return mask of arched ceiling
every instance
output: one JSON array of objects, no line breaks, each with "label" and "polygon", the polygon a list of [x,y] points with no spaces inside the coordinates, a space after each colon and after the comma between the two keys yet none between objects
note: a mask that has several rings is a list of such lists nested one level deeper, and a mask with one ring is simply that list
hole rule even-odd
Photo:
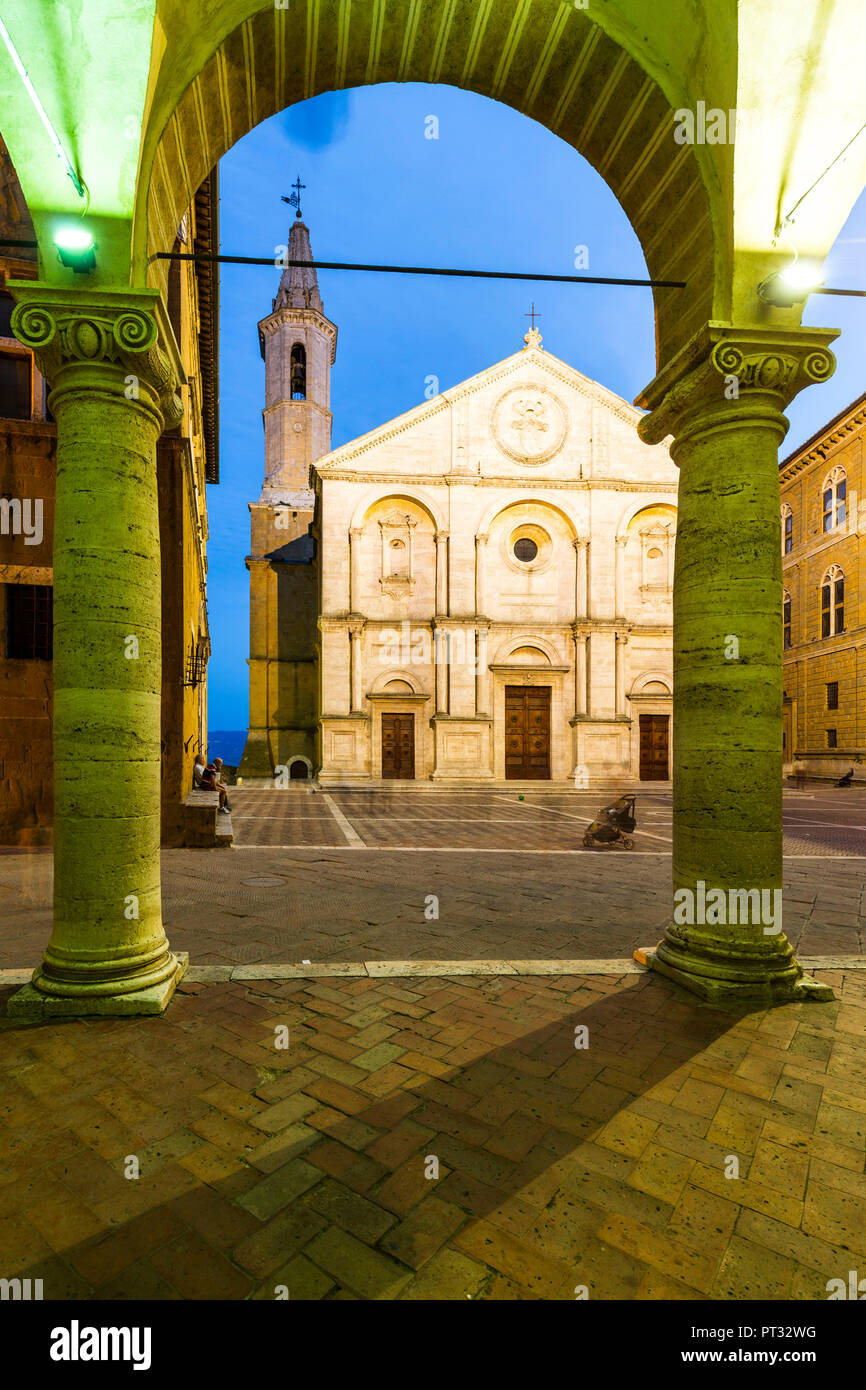
[{"label": "arched ceiling", "polygon": [[[164,26],[166,59],[153,95],[142,169],[153,168],[147,205],[147,252],[170,249],[183,208],[211,165],[247,131],[282,108],[325,91],[389,81],[441,82],[472,90],[505,103],[535,119],[580,151],[609,183],[638,234],[652,278],[687,280],[689,290],[656,290],[657,325],[663,353],[685,339],[713,314],[714,242],[709,199],[694,148],[675,143],[673,108],[648,70],[583,9],[555,0],[343,0],[293,0],[289,8],[246,6],[251,12],[209,55],[184,91],[175,92],[184,77],[169,36],[179,12],[174,0],[159,5],[159,23]],[[136,248],[139,263],[144,257],[141,225]]]},{"label": "arched ceiling", "polygon": [[[85,213],[7,51],[0,44],[0,125],[40,242],[42,279],[80,289],[124,288],[155,281],[148,254],[171,245],[180,215],[215,160],[257,123],[289,104],[327,90],[390,81],[448,82],[502,101],[544,124],[582,153],[608,182],[636,230],[652,276],[688,280],[688,290],[656,293],[659,358],[664,363],[706,319],[786,329],[798,324],[802,308],[770,309],[757,296],[758,281],[793,255],[825,256],[866,182],[866,135],[861,90],[866,50],[861,0],[523,0],[86,0],[3,0],[3,18],[47,112],[88,192],[87,219],[98,243],[97,268],[85,278],[59,265],[50,245],[59,222]],[[676,144],[676,110],[710,108],[740,114],[751,134],[717,143]],[[774,242],[782,218],[794,210],[787,241]]]}]

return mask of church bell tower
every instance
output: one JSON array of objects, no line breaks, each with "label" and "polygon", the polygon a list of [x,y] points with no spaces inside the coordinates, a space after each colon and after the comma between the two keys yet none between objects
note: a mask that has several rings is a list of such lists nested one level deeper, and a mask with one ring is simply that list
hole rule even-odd
[{"label": "church bell tower", "polygon": [[287,768],[290,780],[306,779],[315,771],[317,735],[317,654],[318,578],[315,542],[312,531],[316,495],[311,487],[311,464],[331,449],[330,372],[336,355],[337,327],[325,317],[307,228],[301,216],[299,182],[291,201],[298,209],[289,237],[287,260],[270,314],[258,323],[260,349],[265,363],[264,482],[258,501],[251,504],[251,552],[245,561],[250,575],[249,731],[238,774],[248,783],[273,786],[276,769]]}]

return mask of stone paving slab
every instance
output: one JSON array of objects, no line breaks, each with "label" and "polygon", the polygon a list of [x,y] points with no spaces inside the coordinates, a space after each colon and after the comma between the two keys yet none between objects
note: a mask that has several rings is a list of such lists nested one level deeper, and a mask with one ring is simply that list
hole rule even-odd
[{"label": "stone paving slab", "polygon": [[[284,1288],[292,1300],[572,1300],[580,1287],[593,1299],[824,1300],[829,1282],[866,1263],[866,1175],[864,1171],[866,975],[823,970],[838,999],[747,1011],[706,1006],[656,975],[414,976],[183,982],[166,1016],[155,1019],[80,1020],[25,1026],[0,1016],[0,1277],[43,1278],[46,1299],[272,1299]],[[139,1177],[129,1178],[131,1154],[139,1161]]]},{"label": "stone paving slab", "polygon": [[[581,832],[597,808],[614,795],[555,787],[542,791],[417,789],[317,792],[232,790],[235,847],[217,854],[208,850],[169,850],[162,855],[164,917],[174,949],[188,951],[195,967],[263,967],[304,962],[334,965],[403,961],[629,960],[635,949],[660,939],[670,910],[671,797],[668,791],[639,794],[637,848],[631,852],[582,849]],[[866,939],[866,790],[814,789],[785,793],[784,929],[799,953],[812,957],[861,957]],[[52,858],[50,852],[0,852],[0,969],[33,968],[51,932]],[[363,848],[364,836],[379,847]]]},{"label": "stone paving slab", "polygon": [[[174,949],[187,951],[194,966],[269,966],[309,961],[314,964],[479,959],[488,961],[630,959],[635,949],[661,939],[670,906],[670,861],[666,855],[618,856],[563,854],[520,855],[503,852],[356,851],[346,846],[327,850],[254,848],[213,851],[177,850],[163,852],[164,919]],[[813,859],[784,861],[784,930],[801,955],[837,957],[863,956],[866,934],[866,861],[834,859],[832,865]],[[46,854],[0,856],[0,969],[34,967],[51,932],[51,856]],[[438,899],[436,920],[425,917],[430,895]]]}]

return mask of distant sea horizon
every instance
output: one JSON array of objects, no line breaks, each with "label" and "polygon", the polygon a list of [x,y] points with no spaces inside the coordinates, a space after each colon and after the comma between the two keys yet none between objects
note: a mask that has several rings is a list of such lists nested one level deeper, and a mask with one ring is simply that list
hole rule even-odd
[{"label": "distant sea horizon", "polygon": [[228,767],[237,767],[240,763],[247,735],[247,729],[241,730],[210,730],[208,736],[207,758],[209,763],[219,756]]}]

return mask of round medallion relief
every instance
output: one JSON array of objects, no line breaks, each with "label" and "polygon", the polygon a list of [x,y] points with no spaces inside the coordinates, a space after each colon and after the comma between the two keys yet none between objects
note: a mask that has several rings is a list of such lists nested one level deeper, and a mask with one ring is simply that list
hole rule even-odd
[{"label": "round medallion relief", "polygon": [[559,399],[544,386],[519,386],[511,389],[501,397],[493,411],[492,429],[495,440],[501,450],[514,460],[534,464],[542,463],[554,455],[561,447],[567,431],[566,413]]}]

